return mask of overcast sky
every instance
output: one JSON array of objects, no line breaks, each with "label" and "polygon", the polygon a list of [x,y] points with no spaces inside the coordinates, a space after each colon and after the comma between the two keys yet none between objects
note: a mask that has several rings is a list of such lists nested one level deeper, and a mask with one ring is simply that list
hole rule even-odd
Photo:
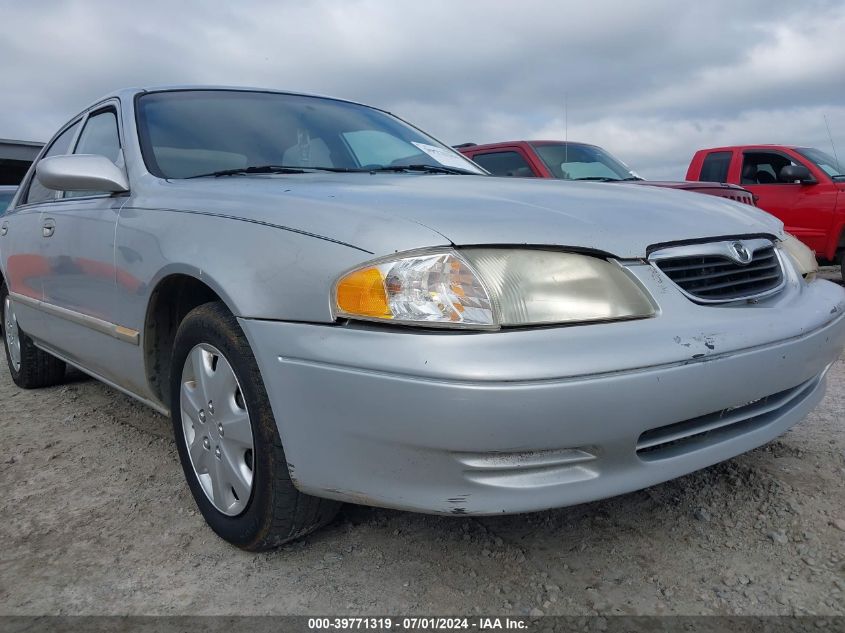
[{"label": "overcast sky", "polygon": [[370,0],[239,2],[0,0],[0,137],[44,141],[59,125],[96,98],[118,87],[181,83],[206,83],[271,87],[343,97],[387,108],[448,143],[544,138],[567,138],[602,145],[647,178],[683,178],[691,154],[699,147],[743,143],[784,143],[814,146],[832,152],[824,120],[826,114],[840,157],[845,156],[845,2],[841,0],[710,0],[706,2],[603,0],[437,1]]}]

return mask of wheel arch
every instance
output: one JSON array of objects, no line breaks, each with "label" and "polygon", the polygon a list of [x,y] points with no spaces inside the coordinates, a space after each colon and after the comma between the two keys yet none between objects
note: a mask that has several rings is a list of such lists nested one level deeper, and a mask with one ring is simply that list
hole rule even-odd
[{"label": "wheel arch", "polygon": [[169,396],[167,392],[170,379],[170,359],[177,330],[187,314],[195,308],[206,303],[218,301],[223,303],[233,314],[237,315],[231,300],[207,274],[197,269],[174,267],[160,274],[149,296],[144,320],[142,341],[146,379],[151,393],[169,409]]}]

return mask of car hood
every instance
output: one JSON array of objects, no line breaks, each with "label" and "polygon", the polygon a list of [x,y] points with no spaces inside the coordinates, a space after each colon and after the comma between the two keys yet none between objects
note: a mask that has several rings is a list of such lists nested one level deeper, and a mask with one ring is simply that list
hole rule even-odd
[{"label": "car hood", "polygon": [[650,245],[687,240],[757,234],[782,235],[782,222],[758,209],[712,196],[692,195],[686,192],[633,185],[470,176],[369,173],[310,173],[272,176],[255,175],[158,182],[137,195],[134,205],[152,208],[166,208],[223,215],[263,223],[330,239],[379,255],[418,248],[442,245],[551,245],[601,251],[622,258],[644,257]]}]

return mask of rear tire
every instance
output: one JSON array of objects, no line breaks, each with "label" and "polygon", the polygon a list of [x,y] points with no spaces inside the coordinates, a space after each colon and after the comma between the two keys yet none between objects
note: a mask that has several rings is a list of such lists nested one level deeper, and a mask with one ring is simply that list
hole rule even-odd
[{"label": "rear tire", "polygon": [[33,389],[59,385],[65,380],[66,364],[48,353],[36,347],[31,338],[24,333],[18,326],[14,303],[4,282],[0,287],[0,308],[2,315],[0,322],[7,362],[12,379],[17,386],[24,389]]},{"label": "rear tire", "polygon": [[291,482],[284,451],[260,372],[248,342],[236,319],[220,301],[198,306],[187,315],[178,328],[173,349],[171,371],[171,416],[178,451],[189,487],[200,510],[209,525],[220,537],[236,546],[249,551],[268,550],[300,537],[330,522],[342,504],[300,493]]}]

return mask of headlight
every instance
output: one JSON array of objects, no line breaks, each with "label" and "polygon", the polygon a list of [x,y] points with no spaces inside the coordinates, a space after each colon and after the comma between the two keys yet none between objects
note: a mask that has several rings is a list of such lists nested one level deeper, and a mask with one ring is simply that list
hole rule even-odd
[{"label": "headlight", "polygon": [[793,262],[798,273],[804,277],[806,281],[810,282],[815,278],[819,270],[818,263],[814,252],[797,238],[789,233],[785,233],[785,237],[779,244],[780,248],[788,254]]},{"label": "headlight", "polygon": [[409,255],[395,259],[378,261],[345,274],[334,286],[334,316],[417,325],[493,329],[503,326],[579,323],[649,317],[656,313],[652,301],[634,280],[618,265],[591,256],[546,250],[491,248],[470,248]]},{"label": "headlight", "polygon": [[441,252],[415,255],[377,263],[349,272],[338,281],[335,288],[336,315],[340,316],[426,325],[450,325],[460,327],[497,327],[491,300],[488,293],[465,261],[452,252]]}]

